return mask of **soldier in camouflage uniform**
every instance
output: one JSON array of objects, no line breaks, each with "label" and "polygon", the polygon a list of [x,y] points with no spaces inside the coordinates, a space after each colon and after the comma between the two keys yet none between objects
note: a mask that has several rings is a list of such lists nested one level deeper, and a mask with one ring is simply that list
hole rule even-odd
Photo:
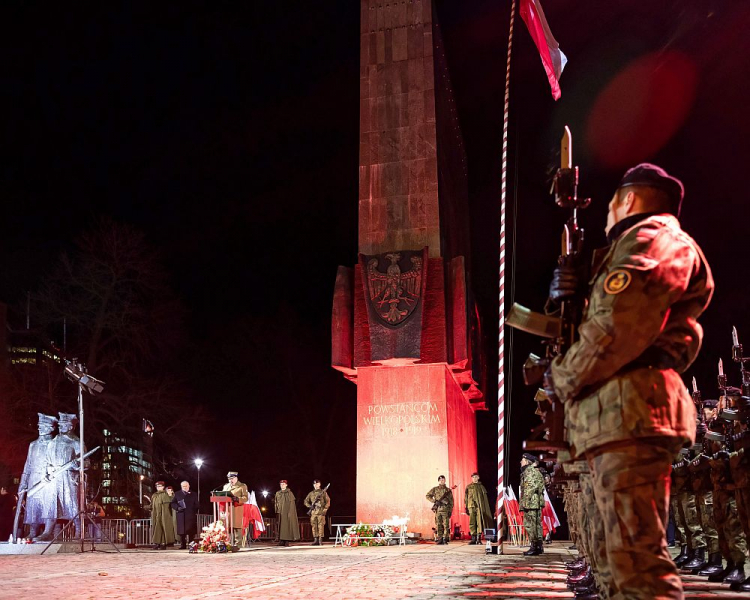
[{"label": "soldier in camouflage uniform", "polygon": [[[680,512],[677,498],[680,490],[675,479],[674,464],[670,476],[671,480],[670,493],[670,508],[671,514],[674,520],[675,532],[675,541],[680,545],[681,551],[677,558],[684,559],[687,555],[687,539],[685,529],[685,525]],[[677,458],[674,463],[678,462]]]},{"label": "soldier in camouflage uniform", "polygon": [[[698,514],[706,546],[705,550],[698,550],[692,561],[687,561],[682,564],[682,569],[692,569],[694,574],[710,565],[721,566],[722,563],[718,540],[718,534],[714,523],[713,508],[713,485],[711,481],[709,459],[703,451],[689,464],[690,480],[695,497]],[[706,426],[704,422],[699,422],[697,432],[697,436],[703,437],[706,432]],[[704,412],[717,404],[716,400],[704,400],[703,405]],[[705,551],[709,553],[706,561]]]},{"label": "soldier in camouflage uniform", "polygon": [[[743,416],[742,420],[735,421],[736,429],[740,430],[733,437],[734,452],[730,453],[729,462],[731,474],[735,485],[735,497],[739,517],[746,540],[750,537],[750,457],[748,453],[750,449],[747,426],[744,421],[748,418]],[[741,412],[747,415],[750,404],[750,397],[736,395],[735,406],[739,408]],[[732,589],[736,591],[750,591],[750,577],[741,583],[732,583]]]},{"label": "soldier in camouflage uniform", "polygon": [[[675,558],[675,564],[680,567],[693,561],[697,555],[705,556],[706,543],[699,516],[696,497],[693,487],[687,454],[681,454],[680,460],[672,465],[672,472],[675,488],[673,494],[676,498],[680,519],[684,524],[687,548],[687,552]],[[682,451],[686,453],[687,449]]]},{"label": "soldier in camouflage uniform", "polygon": [[434,504],[432,509],[435,513],[436,535],[438,544],[448,544],[450,537],[450,519],[454,505],[454,500],[452,490],[446,484],[446,478],[442,474],[438,479],[438,486],[432,487],[426,495],[426,499]]},{"label": "soldier in camouflage uniform", "polygon": [[541,514],[545,504],[544,489],[544,479],[537,466],[537,457],[524,452],[521,462],[521,471],[519,507],[524,514],[524,528],[529,536],[530,548],[523,555],[533,556],[544,553],[542,536],[543,532]]},{"label": "soldier in camouflage uniform", "polygon": [[314,540],[311,545],[322,546],[322,539],[325,534],[325,527],[326,515],[330,505],[330,499],[326,490],[321,488],[321,482],[318,478],[313,480],[314,489],[305,497],[304,504],[306,508],[311,509],[310,518],[311,527]]},{"label": "soldier in camouflage uniform", "polygon": [[[735,485],[729,465],[730,455],[718,442],[711,441],[708,445],[710,450],[715,453],[709,460],[713,490],[714,521],[717,531],[721,554],[727,561],[727,567],[722,571],[713,573],[708,576],[709,581],[731,583],[741,583],[744,579],[744,566],[747,555],[747,544],[745,535],[739,518],[735,496]],[[712,430],[722,429],[720,425],[715,421],[711,426]]]},{"label": "soldier in camouflage uniform", "polygon": [[[563,401],[572,456],[588,460],[597,506],[597,518],[603,520],[606,544],[601,573],[614,598],[683,599],[682,582],[667,550],[668,487],[672,458],[680,448],[694,442],[696,410],[680,376],[696,358],[703,335],[697,319],[709,303],[714,287],[711,271],[698,245],[681,229],[677,217],[683,196],[683,184],[655,165],[642,164],[626,172],[609,205],[606,233],[611,246],[595,258],[586,310],[578,330],[579,338],[563,356],[556,357],[545,375],[545,392]],[[559,302],[580,296],[582,286],[577,269],[564,265],[557,267],[550,291],[550,301]]]}]

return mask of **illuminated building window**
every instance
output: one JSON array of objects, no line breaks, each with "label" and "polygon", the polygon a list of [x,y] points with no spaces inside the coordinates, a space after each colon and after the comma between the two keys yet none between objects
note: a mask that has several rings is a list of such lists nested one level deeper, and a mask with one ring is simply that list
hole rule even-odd
[{"label": "illuminated building window", "polygon": [[11,359],[11,364],[36,364],[36,358],[29,358],[25,357],[23,358],[15,358]]}]

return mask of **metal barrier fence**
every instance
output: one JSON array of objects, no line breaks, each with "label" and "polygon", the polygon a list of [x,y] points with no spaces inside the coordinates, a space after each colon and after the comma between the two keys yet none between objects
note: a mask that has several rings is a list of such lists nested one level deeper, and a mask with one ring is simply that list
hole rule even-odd
[{"label": "metal barrier fence", "polygon": [[[107,538],[114,543],[136,546],[151,546],[152,530],[151,519],[117,519],[103,518],[94,525],[86,521],[86,539],[104,542]],[[258,539],[263,540],[279,540],[279,524],[277,518],[263,518],[267,530],[261,533]],[[299,518],[300,541],[309,541],[313,540],[311,526],[309,518]],[[199,536],[203,528],[213,522],[213,515],[207,514],[197,514],[197,535]],[[69,526],[58,539],[65,542],[72,542],[79,539],[73,526]],[[329,535],[334,528],[329,520],[328,525]]]}]

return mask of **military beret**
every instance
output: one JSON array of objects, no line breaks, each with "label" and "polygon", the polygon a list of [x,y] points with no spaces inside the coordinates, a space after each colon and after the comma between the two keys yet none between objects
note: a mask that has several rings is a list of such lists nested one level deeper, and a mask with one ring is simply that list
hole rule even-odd
[{"label": "military beret", "polygon": [[440,475],[438,478],[438,482],[441,479],[445,479],[445,476],[444,475]]},{"label": "military beret", "polygon": [[163,481],[157,481],[156,483],[155,481],[155,486],[165,486],[165,482]]},{"label": "military beret", "polygon": [[473,472],[471,476],[473,477],[475,476],[479,477],[479,473],[477,472]]},{"label": "military beret", "polygon": [[538,461],[537,457],[531,454],[527,453],[523,453],[522,458],[524,458],[529,461],[534,463]]},{"label": "military beret", "polygon": [[314,479],[313,481],[314,485],[316,483],[321,483],[321,480],[317,479]]},{"label": "military beret", "polygon": [[279,483],[282,484],[280,483],[288,484],[287,480],[282,479]]},{"label": "military beret", "polygon": [[233,477],[237,477],[238,476],[238,472],[234,471],[230,471],[227,473],[227,477],[229,478]]},{"label": "military beret", "polygon": [[642,163],[626,171],[621,181],[619,187],[638,186],[645,186],[658,189],[666,193],[670,200],[673,214],[679,216],[682,202],[684,195],[684,186],[680,180],[670,175],[660,167],[649,163]]}]

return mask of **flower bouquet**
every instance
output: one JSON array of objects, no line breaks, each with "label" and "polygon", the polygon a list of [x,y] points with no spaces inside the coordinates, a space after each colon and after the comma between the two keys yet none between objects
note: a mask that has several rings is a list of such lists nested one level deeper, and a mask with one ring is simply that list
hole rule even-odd
[{"label": "flower bouquet", "polygon": [[395,533],[394,528],[388,525],[370,525],[361,523],[348,528],[343,538],[343,544],[351,547],[362,546],[382,546],[389,545],[391,539]]},{"label": "flower bouquet", "polygon": [[228,533],[224,524],[222,521],[216,521],[202,528],[199,551],[203,552],[212,553],[217,553],[226,552],[231,546]]}]

